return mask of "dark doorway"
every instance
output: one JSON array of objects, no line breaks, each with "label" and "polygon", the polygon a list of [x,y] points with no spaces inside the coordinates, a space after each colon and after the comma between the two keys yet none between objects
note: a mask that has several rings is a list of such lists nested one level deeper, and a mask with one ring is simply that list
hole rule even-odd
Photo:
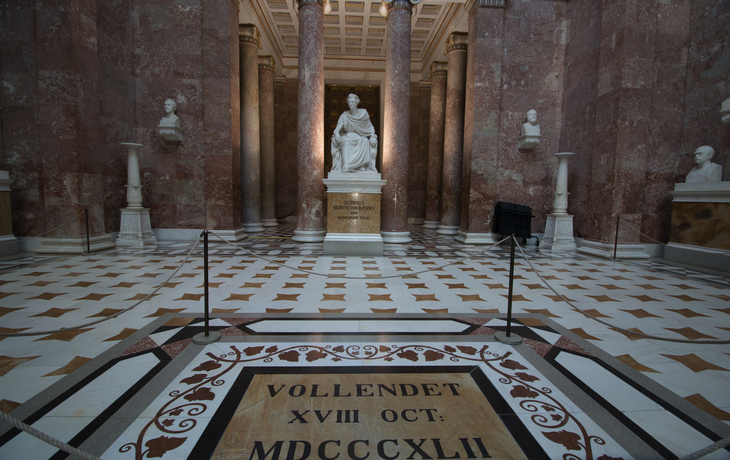
[{"label": "dark doorway", "polygon": [[376,161],[378,171],[382,171],[382,142],[380,130],[380,109],[379,86],[367,85],[351,85],[329,84],[325,86],[325,140],[324,177],[327,177],[332,167],[331,148],[331,139],[339,118],[342,113],[348,110],[347,101],[347,96],[351,93],[355,94],[361,99],[357,107],[366,109],[369,115],[378,137],[378,157]]}]

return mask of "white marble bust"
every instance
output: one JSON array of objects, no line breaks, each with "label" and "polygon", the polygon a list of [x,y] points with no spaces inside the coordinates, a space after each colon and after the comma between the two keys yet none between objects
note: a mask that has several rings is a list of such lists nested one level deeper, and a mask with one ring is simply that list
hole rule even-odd
[{"label": "white marble bust", "polygon": [[347,98],[349,109],[340,116],[331,140],[332,166],[331,171],[350,172],[377,172],[375,162],[377,155],[377,136],[366,110],[357,107],[360,101],[359,96],[350,93]]},{"label": "white marble bust", "polygon": [[171,99],[167,99],[164,104],[165,114],[166,114],[160,121],[159,126],[163,126],[165,127],[169,126],[180,127],[180,119],[176,116],[175,111],[177,109],[177,105],[175,101]]},{"label": "white marble bust", "polygon": [[526,114],[527,122],[522,125],[520,129],[520,136],[518,140],[519,144],[518,149],[534,149],[540,141],[540,128],[537,122],[537,111],[531,108]]},{"label": "white marble bust", "polygon": [[701,146],[696,149],[695,154],[695,161],[697,165],[687,174],[685,182],[690,183],[718,182],[722,180],[722,166],[710,161],[715,152],[713,148],[709,146]]}]

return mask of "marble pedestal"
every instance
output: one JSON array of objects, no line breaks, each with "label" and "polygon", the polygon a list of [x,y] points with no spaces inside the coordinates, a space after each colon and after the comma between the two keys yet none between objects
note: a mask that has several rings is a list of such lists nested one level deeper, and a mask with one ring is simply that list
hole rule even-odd
[{"label": "marble pedestal", "polygon": [[[46,238],[40,238],[40,246],[34,249],[34,252],[38,254],[87,254],[87,239],[84,235],[80,237]],[[92,253],[116,247],[108,234],[104,234],[90,237],[88,242]]]},{"label": "marble pedestal", "polygon": [[548,214],[547,219],[545,232],[541,246],[542,249],[548,249],[555,251],[574,252],[577,248],[573,235],[573,216],[566,214]]},{"label": "marble pedestal", "polygon": [[121,219],[120,230],[116,242],[116,247],[132,247],[141,248],[148,246],[156,245],[156,239],[151,228],[149,213],[149,208],[129,208],[121,208]]},{"label": "marble pedestal", "polygon": [[386,181],[381,179],[380,174],[375,172],[359,173],[330,172],[328,178],[322,180],[327,188],[327,232],[324,239],[323,248],[324,255],[382,256],[384,244],[380,231],[381,190]]}]

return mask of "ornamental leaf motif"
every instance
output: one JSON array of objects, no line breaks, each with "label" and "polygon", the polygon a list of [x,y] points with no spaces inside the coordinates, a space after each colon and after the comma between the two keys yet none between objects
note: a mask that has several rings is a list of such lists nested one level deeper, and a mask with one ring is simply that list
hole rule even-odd
[{"label": "ornamental leaf motif", "polygon": [[345,351],[344,346],[340,345],[334,348],[333,349],[334,352],[340,353]]},{"label": "ornamental leaf motif", "polygon": [[291,362],[298,362],[298,361],[300,354],[295,350],[291,350],[289,351],[278,355],[278,359]]},{"label": "ornamental leaf motif", "polygon": [[273,353],[279,350],[277,346],[271,346],[264,351],[267,353]]},{"label": "ornamental leaf motif", "polygon": [[469,346],[457,346],[458,349],[463,353],[469,355],[476,355],[477,352],[476,348]]},{"label": "ornamental leaf motif", "polygon": [[564,430],[557,432],[543,432],[543,435],[551,441],[563,445],[566,449],[571,450],[581,450],[581,447],[578,441],[582,438],[576,433],[571,432]]},{"label": "ornamental leaf motif", "polygon": [[181,379],[181,383],[185,383],[189,385],[193,385],[194,384],[199,383],[204,380],[207,376],[204,374],[196,374],[194,375],[186,378],[182,380]]},{"label": "ornamental leaf motif", "polygon": [[447,345],[448,346],[444,346],[444,350],[447,352],[452,353],[456,352],[456,349],[452,347]]},{"label": "ornamental leaf motif", "polygon": [[536,392],[523,385],[517,385],[510,391],[510,395],[514,398],[534,398],[540,395]]},{"label": "ornamental leaf motif", "polygon": [[259,346],[255,347],[248,347],[243,350],[244,354],[247,356],[252,356],[257,354],[261,352],[264,348],[263,346]]},{"label": "ornamental leaf motif", "polygon": [[327,357],[327,354],[322,352],[323,351],[315,350],[310,350],[306,355],[306,359],[308,362],[312,362],[317,360],[322,359]]},{"label": "ornamental leaf motif", "polygon": [[541,380],[537,377],[523,372],[517,372],[514,376],[523,381],[530,382],[536,381],[537,380]]},{"label": "ornamental leaf motif", "polygon": [[149,440],[145,445],[149,449],[147,453],[147,458],[161,458],[165,453],[178,447],[186,441],[187,437],[182,438],[178,438],[163,436]]},{"label": "ornamental leaf motif", "polygon": [[409,360],[415,362],[419,360],[418,355],[415,351],[411,350],[407,350],[397,354],[398,357]]},{"label": "ornamental leaf motif", "polygon": [[444,354],[431,350],[427,350],[424,354],[425,359],[427,362],[430,361],[435,361],[440,360],[444,358]]},{"label": "ornamental leaf motif", "polygon": [[500,366],[508,369],[515,370],[524,370],[528,369],[528,368],[516,361],[509,359],[507,359],[500,363]]},{"label": "ornamental leaf motif", "polygon": [[167,419],[160,423],[164,426],[167,427],[174,425],[174,420],[172,419]]},{"label": "ornamental leaf motif", "polygon": [[210,360],[203,363],[197,367],[192,370],[196,372],[201,371],[203,371],[208,372],[217,369],[221,367],[221,364],[215,361],[211,360]]},{"label": "ornamental leaf motif", "polygon": [[379,347],[379,351],[384,353],[392,351],[391,350],[391,348],[382,345]]},{"label": "ornamental leaf motif", "polygon": [[199,401],[208,400],[212,401],[215,397],[214,393],[210,391],[210,388],[205,387],[201,387],[188,394],[184,396],[184,399],[188,401]]},{"label": "ornamental leaf motif", "polygon": [[169,412],[169,415],[172,416],[178,416],[183,413],[183,409],[181,408],[177,408]]}]

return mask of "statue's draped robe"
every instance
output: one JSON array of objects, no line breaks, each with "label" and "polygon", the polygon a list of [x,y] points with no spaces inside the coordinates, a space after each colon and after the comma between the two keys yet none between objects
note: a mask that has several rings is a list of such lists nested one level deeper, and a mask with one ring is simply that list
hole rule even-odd
[{"label": "statue's draped robe", "polygon": [[346,172],[357,170],[375,170],[374,160],[377,154],[377,145],[371,148],[369,137],[376,138],[375,131],[366,109],[357,110],[357,115],[352,115],[349,111],[343,112],[338,121],[338,126],[341,125],[344,132],[341,136],[342,142],[337,146],[334,137],[332,141],[333,171],[341,170]]}]

